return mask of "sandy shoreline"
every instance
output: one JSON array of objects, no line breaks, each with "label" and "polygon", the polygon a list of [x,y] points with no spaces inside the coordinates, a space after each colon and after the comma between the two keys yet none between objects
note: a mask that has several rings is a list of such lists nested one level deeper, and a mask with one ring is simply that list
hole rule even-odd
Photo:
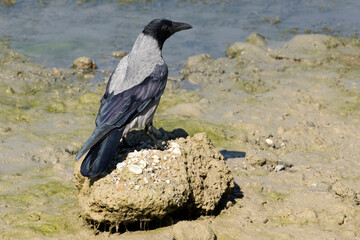
[{"label": "sandy shoreline", "polygon": [[[176,82],[170,80],[155,118],[155,126],[169,130],[181,127],[190,134],[205,131],[218,149],[225,154],[226,162],[243,194],[217,216],[204,217],[197,221],[207,223],[219,239],[336,239],[355,239],[360,236],[360,129],[360,44],[358,40],[336,38],[323,35],[298,35],[278,49],[267,46],[267,40],[252,34],[247,42],[234,44],[225,51],[228,57],[215,59],[206,54],[190,57],[182,73],[185,79],[202,87],[190,92],[180,88]],[[109,233],[93,234],[79,218],[73,174],[74,155],[91,132],[105,84],[89,84],[87,78],[74,70],[62,69],[55,71],[31,63],[25,58],[5,46],[0,46],[0,130],[1,141],[0,178],[0,234],[6,239],[34,238],[39,239],[101,239]],[[111,235],[108,239],[172,239],[172,226],[149,231],[127,232],[121,235]]]}]

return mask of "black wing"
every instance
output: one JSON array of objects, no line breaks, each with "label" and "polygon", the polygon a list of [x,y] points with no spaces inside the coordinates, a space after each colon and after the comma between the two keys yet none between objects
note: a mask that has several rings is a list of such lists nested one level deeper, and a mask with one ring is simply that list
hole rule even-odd
[{"label": "black wing", "polygon": [[168,70],[166,64],[162,65],[157,65],[152,73],[141,83],[116,95],[105,93],[101,101],[101,105],[96,120],[96,128],[90,138],[85,143],[76,156],[76,161],[91,148],[109,134],[113,129],[122,128],[125,126],[138,116],[141,111],[154,99],[159,99],[164,91],[166,85]]}]

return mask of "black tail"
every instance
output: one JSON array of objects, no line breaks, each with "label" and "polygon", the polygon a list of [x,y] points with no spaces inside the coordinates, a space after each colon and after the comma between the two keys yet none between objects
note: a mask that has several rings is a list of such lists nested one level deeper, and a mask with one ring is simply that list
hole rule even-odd
[{"label": "black tail", "polygon": [[95,145],[90,149],[82,163],[80,172],[83,176],[87,177],[92,178],[96,177],[105,171],[108,167],[112,161],[115,155],[117,147],[122,136],[122,130],[114,130],[100,142]]}]

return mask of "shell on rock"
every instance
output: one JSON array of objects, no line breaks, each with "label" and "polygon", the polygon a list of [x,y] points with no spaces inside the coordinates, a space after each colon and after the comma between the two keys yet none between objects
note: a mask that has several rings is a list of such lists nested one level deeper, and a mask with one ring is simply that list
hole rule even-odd
[{"label": "shell on rock", "polygon": [[141,167],[137,165],[130,165],[129,167],[128,165],[128,170],[133,173],[137,174],[141,174],[143,171]]}]

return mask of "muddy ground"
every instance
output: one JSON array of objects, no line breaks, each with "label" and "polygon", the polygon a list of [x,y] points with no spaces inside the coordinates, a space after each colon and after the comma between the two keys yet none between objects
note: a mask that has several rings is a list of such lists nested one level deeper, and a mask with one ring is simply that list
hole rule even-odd
[{"label": "muddy ground", "polygon": [[[360,42],[354,39],[342,39],[321,35],[298,35],[282,46],[256,35],[251,35],[246,42],[235,43],[226,50],[227,57],[215,59],[206,54],[190,57],[181,73],[186,81],[169,81],[155,118],[155,126],[170,131],[176,128],[184,128],[190,135],[205,131],[223,155],[242,193],[233,195],[231,201],[218,215],[202,217],[196,221],[207,223],[219,239],[360,239]],[[104,77],[104,83],[96,84],[90,83],[93,74],[67,69],[49,69],[33,64],[25,57],[13,51],[2,42],[0,50],[0,234],[3,239],[128,239],[172,239],[173,227],[169,226],[147,231],[128,231],[120,235],[103,232],[94,235],[94,230],[88,228],[80,217],[76,196],[77,192],[73,175],[74,155],[93,130],[94,122],[108,75]]]}]

